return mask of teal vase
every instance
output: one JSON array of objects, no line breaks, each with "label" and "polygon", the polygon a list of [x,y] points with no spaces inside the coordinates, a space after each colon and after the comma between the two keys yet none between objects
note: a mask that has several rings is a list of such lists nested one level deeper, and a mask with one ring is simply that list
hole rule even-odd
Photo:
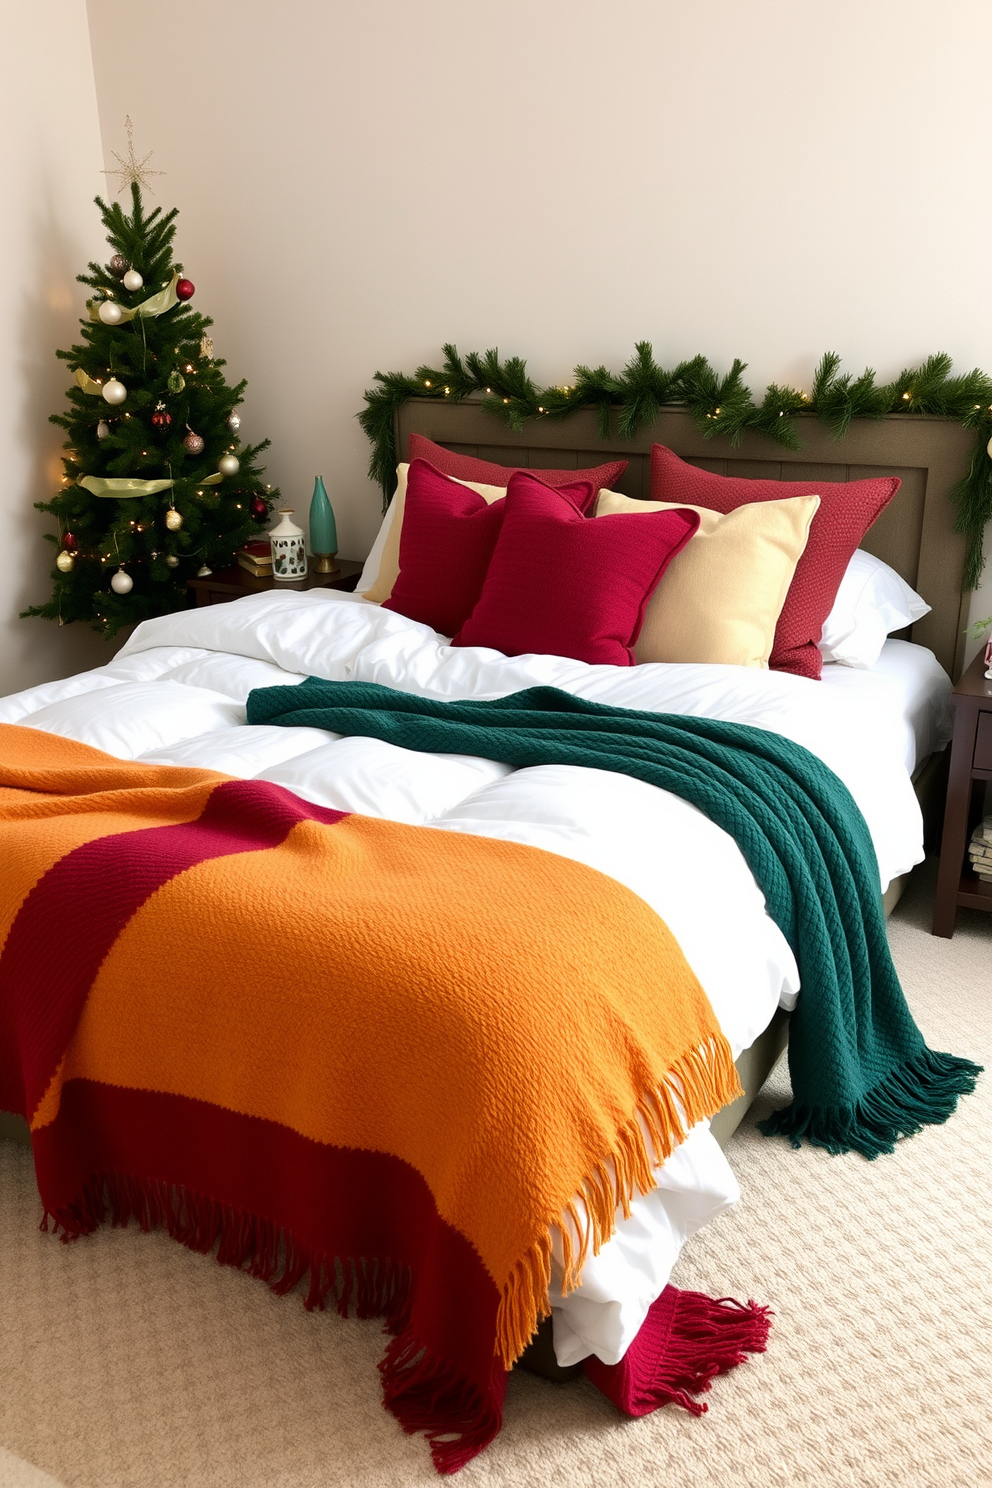
[{"label": "teal vase", "polygon": [[315,571],[319,573],[332,573],[337,571],[337,566],[333,561],[337,551],[337,538],[334,514],[321,477],[317,475],[309,511],[310,546],[316,559]]}]

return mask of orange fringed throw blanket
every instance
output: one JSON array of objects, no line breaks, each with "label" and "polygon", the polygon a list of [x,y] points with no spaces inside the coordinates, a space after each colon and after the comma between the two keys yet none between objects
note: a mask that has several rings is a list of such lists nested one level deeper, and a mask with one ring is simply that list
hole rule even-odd
[{"label": "orange fringed throw blanket", "polygon": [[232,780],[209,771],[122,762],[57,735],[0,725],[0,1106],[21,1111],[30,1124],[45,1210],[72,1237],[105,1219],[166,1225],[179,1238],[289,1289],[309,1274],[308,1303],[383,1314],[395,1335],[382,1366],[386,1401],[407,1429],[427,1430],[439,1469],[454,1470],[498,1431],[504,1376],[548,1310],[552,1230],[570,1214],[579,1243],[564,1225],[566,1288],[577,1282],[586,1252],[611,1234],[616,1206],[652,1186],[651,1164],[668,1156],[687,1128],[740,1093],[730,1052],[707,1001],[667,927],[636,894],[581,864],[531,847],[316,808],[269,782]]}]

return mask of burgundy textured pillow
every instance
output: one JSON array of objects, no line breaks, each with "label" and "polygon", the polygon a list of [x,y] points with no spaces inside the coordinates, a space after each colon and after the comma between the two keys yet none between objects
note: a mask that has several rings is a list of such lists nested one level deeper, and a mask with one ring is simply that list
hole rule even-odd
[{"label": "burgundy textured pillow", "polygon": [[428,625],[446,636],[453,635],[468,617],[480,595],[502,523],[505,498],[489,504],[478,493],[439,472],[424,459],[410,462],[399,547],[399,572],[390,596],[381,606]]},{"label": "burgundy textured pillow", "polygon": [[700,523],[698,513],[675,510],[585,518],[574,493],[592,489],[589,484],[553,489],[527,472],[514,472],[507,485],[502,527],[478,603],[452,644],[491,647],[509,656],[532,652],[624,666],[634,665],[632,646],[640,630],[646,604],[668,564],[690,539]]},{"label": "burgundy textured pillow", "polygon": [[[409,439],[409,459],[421,458],[428,461],[443,474],[459,479],[504,486],[513,470],[524,467],[509,467],[474,457],[453,452],[418,434],[410,434]],[[565,470],[537,469],[530,472],[547,485],[554,488],[585,481],[592,482],[594,498],[600,488],[611,488],[622,476],[627,469],[628,461],[615,461],[594,468]]]},{"label": "burgundy textured pillow", "polygon": [[651,500],[690,503],[726,514],[744,504],[819,494],[821,505],[813,518],[806,547],[797,567],[777,624],[769,667],[816,679],[821,676],[822,656],[817,645],[848,564],[861,539],[902,484],[896,476],[847,482],[787,481],[720,476],[688,464],[664,445],[654,444],[651,451]]}]

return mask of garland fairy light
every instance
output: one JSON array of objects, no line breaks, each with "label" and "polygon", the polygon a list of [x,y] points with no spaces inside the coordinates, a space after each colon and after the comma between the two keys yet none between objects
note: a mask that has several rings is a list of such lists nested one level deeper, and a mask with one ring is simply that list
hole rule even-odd
[{"label": "garland fairy light", "polygon": [[640,426],[653,420],[663,406],[684,406],[706,438],[726,434],[736,446],[747,429],[759,432],[792,450],[802,446],[794,416],[812,412],[842,438],[853,417],[879,418],[894,412],[954,418],[977,434],[969,470],[952,491],[958,510],[956,526],[969,539],[965,584],[975,588],[983,567],[982,544],[984,529],[992,515],[992,454],[992,377],[978,369],[952,378],[950,355],[936,354],[888,384],[877,384],[871,368],[857,378],[839,372],[841,358],[833,353],[824,354],[808,392],[772,383],[758,404],[742,378],[747,364],[737,359],[722,379],[701,354],[667,372],[654,361],[651,343],[638,342],[635,354],[618,376],[601,367],[576,366],[573,385],[538,388],[527,373],[525,360],[515,356],[501,362],[497,350],[459,356],[454,344],[445,344],[442,368],[419,367],[413,375],[375,372],[376,386],[365,392],[366,407],[357,415],[373,446],[368,475],[381,486],[387,502],[395,486],[394,415],[400,404],[415,396],[457,402],[473,394],[483,394],[480,405],[519,432],[530,418],[562,418],[584,408],[597,408],[603,438],[613,430],[622,438],[632,438]]}]

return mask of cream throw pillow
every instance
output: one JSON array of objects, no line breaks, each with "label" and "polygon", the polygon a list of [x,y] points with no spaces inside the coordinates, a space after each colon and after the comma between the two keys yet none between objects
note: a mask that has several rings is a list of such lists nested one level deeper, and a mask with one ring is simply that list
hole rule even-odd
[{"label": "cream throw pillow", "polygon": [[[397,466],[398,484],[384,521],[384,526],[388,523],[380,556],[378,570],[368,587],[359,590],[360,597],[380,604],[390,597],[399,572],[400,539],[403,521],[409,464],[405,462]],[[476,492],[490,505],[504,497],[507,492],[504,487],[462,480],[456,481]]]},{"label": "cream throw pillow", "polygon": [[746,504],[725,515],[703,507],[632,499],[605,489],[598,496],[594,515],[686,509],[698,512],[701,524],[692,539],[670,564],[648,604],[641,632],[633,648],[637,662],[720,663],[767,669],[776,627],[797,564],[804,550],[820,497],[816,495]]}]

